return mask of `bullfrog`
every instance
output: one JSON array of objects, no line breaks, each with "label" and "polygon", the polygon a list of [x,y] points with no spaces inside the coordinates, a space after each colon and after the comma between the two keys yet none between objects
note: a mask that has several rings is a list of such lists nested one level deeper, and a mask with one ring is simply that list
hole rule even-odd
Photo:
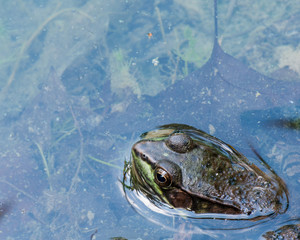
[{"label": "bullfrog", "polygon": [[151,201],[162,202],[173,208],[179,208],[199,213],[238,214],[247,217],[259,218],[286,211],[288,204],[288,193],[284,182],[265,164],[266,171],[263,171],[231,146],[221,140],[191,126],[180,124],[163,125],[156,130],[144,133],[139,141],[134,144],[131,151],[131,167],[130,172],[133,188],[146,195]]}]

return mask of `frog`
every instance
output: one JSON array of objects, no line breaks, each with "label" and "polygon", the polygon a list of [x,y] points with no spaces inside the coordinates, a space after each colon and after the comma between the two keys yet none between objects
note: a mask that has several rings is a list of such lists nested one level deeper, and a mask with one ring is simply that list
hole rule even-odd
[{"label": "frog", "polygon": [[263,161],[264,171],[249,160],[232,146],[205,132],[190,126],[182,124],[168,124],[142,134],[140,139],[134,143],[131,149],[131,164],[130,175],[133,188],[142,193],[153,202],[159,202],[171,208],[188,210],[200,214],[225,214],[254,219],[259,219],[286,211],[288,206],[288,192],[284,181]]}]

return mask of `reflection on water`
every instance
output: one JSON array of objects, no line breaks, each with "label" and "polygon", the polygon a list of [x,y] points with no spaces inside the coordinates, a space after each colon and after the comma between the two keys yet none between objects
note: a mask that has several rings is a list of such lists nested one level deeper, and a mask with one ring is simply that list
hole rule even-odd
[{"label": "reflection on water", "polygon": [[[296,121],[287,123],[281,119],[299,119],[299,99],[291,99],[299,89],[289,87],[293,82],[287,82],[276,88],[277,84],[271,86],[272,92],[255,91],[262,76],[258,74],[255,82],[247,80],[241,60],[270,77],[274,73],[279,79],[299,80],[297,58],[299,39],[299,13],[297,0],[256,2],[244,1],[219,2],[219,35],[222,48],[240,60],[235,60],[218,49],[213,53],[216,61],[206,66],[199,74],[188,75],[207,62],[211,54],[213,43],[213,1],[205,0],[194,3],[187,1],[72,1],[14,1],[3,1],[1,8],[0,31],[1,70],[0,83],[1,135],[0,160],[0,212],[0,239],[74,239],[107,238],[121,236],[131,239],[190,239],[228,237],[239,239],[246,234],[255,240],[266,231],[275,231],[299,216],[299,132]],[[141,215],[135,212],[124,196],[121,184],[123,161],[129,159],[131,147],[141,133],[156,126],[171,122],[180,122],[200,128],[235,146],[246,155],[250,149],[247,140],[286,183],[290,194],[290,207],[287,213],[258,225],[253,224],[246,232],[239,230],[208,230],[221,223],[212,219],[199,222],[195,220],[154,214],[152,219],[142,217],[146,211],[152,217],[152,210],[140,206]],[[232,226],[232,222],[222,220],[223,227]],[[188,74],[185,83],[177,81]],[[243,222],[238,222],[236,228],[243,228]],[[216,76],[216,82],[212,82],[210,76]],[[272,124],[273,119],[281,124]],[[249,161],[256,156],[250,154]],[[216,66],[222,67],[216,72]],[[143,228],[137,227],[138,222]]]}]

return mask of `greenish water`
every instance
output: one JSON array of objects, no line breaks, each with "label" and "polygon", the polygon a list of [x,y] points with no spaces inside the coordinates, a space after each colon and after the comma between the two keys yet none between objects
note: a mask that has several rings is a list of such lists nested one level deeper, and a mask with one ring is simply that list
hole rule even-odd
[{"label": "greenish water", "polygon": [[[292,127],[284,121],[268,121],[295,118],[290,122],[297,125],[299,114],[299,100],[290,105],[245,112],[241,117],[242,125],[246,127],[249,138],[259,139],[257,146],[259,152],[286,183],[290,194],[290,208],[287,214],[247,229],[235,229],[235,225],[230,222],[216,222],[232,230],[207,229],[205,220],[200,228],[194,220],[167,218],[146,208],[142,208],[140,213],[136,212],[125,198],[121,183],[123,164],[130,156],[130,147],[142,132],[150,130],[146,119],[152,119],[150,96],[154,96],[200,67],[209,59],[212,50],[214,29],[213,18],[213,1],[119,1],[90,1],[84,0],[62,1],[1,1],[0,14],[0,106],[1,110],[0,185],[0,239],[107,239],[120,236],[130,239],[198,239],[239,238],[256,239],[267,231],[274,230],[287,223],[296,223],[300,215],[298,207],[300,177],[299,128]],[[223,50],[264,75],[289,81],[300,81],[299,33],[300,7],[298,1],[232,1],[219,3],[219,38]],[[121,119],[137,119],[128,126]],[[259,125],[257,118],[266,120],[265,125]],[[235,147],[236,142],[228,142]]]}]

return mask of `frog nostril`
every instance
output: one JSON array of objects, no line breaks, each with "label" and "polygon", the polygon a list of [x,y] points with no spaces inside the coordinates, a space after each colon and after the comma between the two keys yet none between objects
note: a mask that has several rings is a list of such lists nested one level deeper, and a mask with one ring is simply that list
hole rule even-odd
[{"label": "frog nostril", "polygon": [[146,154],[142,153],[141,156],[142,159],[146,161],[148,160],[148,158]]}]

